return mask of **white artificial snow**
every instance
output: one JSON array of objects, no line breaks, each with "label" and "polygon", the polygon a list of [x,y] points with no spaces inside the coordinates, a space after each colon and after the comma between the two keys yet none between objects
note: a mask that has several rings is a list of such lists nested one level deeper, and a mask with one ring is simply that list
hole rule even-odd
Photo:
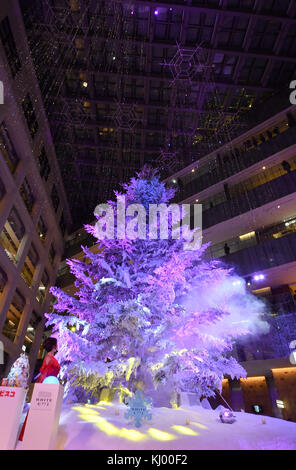
[{"label": "white artificial snow", "polygon": [[200,406],[182,407],[177,409],[167,408],[152,408],[152,420],[146,422],[138,429],[132,422],[125,419],[124,415],[127,410],[126,405],[101,402],[97,405],[71,404],[64,405],[62,410],[56,448],[60,450],[78,449],[101,450],[141,450],[145,449],[184,450],[194,449],[207,450],[296,450],[296,423],[265,416],[266,425],[262,423],[262,415],[256,415],[243,412],[235,412],[236,422],[232,424],[223,424],[219,418],[219,411],[205,409]]}]

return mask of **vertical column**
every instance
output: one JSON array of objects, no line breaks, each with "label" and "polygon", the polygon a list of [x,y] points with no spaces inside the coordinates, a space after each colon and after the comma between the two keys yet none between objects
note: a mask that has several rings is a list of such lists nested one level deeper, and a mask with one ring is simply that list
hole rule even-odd
[{"label": "vertical column", "polygon": [[241,409],[245,409],[243,395],[241,387],[240,380],[234,379],[233,380],[229,380],[230,390],[230,402],[231,406],[234,411],[240,411]]}]

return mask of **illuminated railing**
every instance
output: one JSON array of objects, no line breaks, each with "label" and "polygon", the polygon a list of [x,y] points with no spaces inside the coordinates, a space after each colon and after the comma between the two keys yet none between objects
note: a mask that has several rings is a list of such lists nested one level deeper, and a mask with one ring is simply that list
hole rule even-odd
[{"label": "illuminated railing", "polygon": [[277,178],[238,196],[234,197],[203,212],[203,229],[207,228],[244,213],[281,198],[289,194],[296,192],[296,170],[295,170]]},{"label": "illuminated railing", "polygon": [[229,161],[221,164],[209,172],[196,178],[184,186],[184,188],[179,190],[176,195],[176,200],[181,201],[197,194],[207,188],[214,185],[243,170],[269,157],[290,146],[295,145],[296,141],[296,128],[292,127],[262,144],[257,148],[253,148],[248,151],[242,153],[235,156]]},{"label": "illuminated railing", "polygon": [[276,239],[272,239],[265,242],[228,255],[222,258],[228,265],[232,265],[240,275],[245,276],[249,274],[285,264],[296,261],[296,233],[290,233],[292,234]]}]

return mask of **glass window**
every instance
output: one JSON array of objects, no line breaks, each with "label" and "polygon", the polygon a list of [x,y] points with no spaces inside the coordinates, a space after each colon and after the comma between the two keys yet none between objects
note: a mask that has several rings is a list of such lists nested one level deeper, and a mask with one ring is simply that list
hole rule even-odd
[{"label": "glass window", "polygon": [[44,302],[46,294],[46,288],[48,287],[49,283],[49,278],[48,274],[46,270],[44,270],[40,283],[36,297],[36,298],[40,303],[41,304]]},{"label": "glass window", "polygon": [[25,299],[17,289],[10,305],[8,312],[2,332],[2,333],[12,341],[14,341],[16,337],[18,328],[25,305]]},{"label": "glass window", "polygon": [[19,160],[19,158],[17,154],[13,144],[10,138],[8,131],[4,122],[2,122],[0,126],[0,149],[7,164],[12,174],[13,173],[17,167]]},{"label": "glass window", "polygon": [[17,261],[16,257],[19,246],[22,239],[25,233],[25,228],[15,208],[14,207],[11,211],[9,216],[0,234],[0,244],[10,259],[11,259],[15,265]]},{"label": "glass window", "polygon": [[26,206],[29,213],[31,214],[34,206],[35,200],[35,198],[32,191],[27,179],[25,178],[23,183],[20,189],[20,194]]},{"label": "glass window", "polygon": [[35,337],[36,329],[42,318],[34,311],[33,310],[32,314],[26,333],[24,340],[23,351],[24,351],[28,354],[30,353]]},{"label": "glass window", "polygon": [[38,130],[38,124],[36,116],[31,99],[29,94],[27,94],[25,98],[23,100],[22,105],[25,118],[32,138],[34,138]]},{"label": "glass window", "polygon": [[55,185],[53,185],[51,193],[51,198],[52,202],[55,212],[57,212],[58,208],[60,202],[57,190]]},{"label": "glass window", "polygon": [[21,68],[21,64],[17,50],[15,42],[11,29],[8,17],[5,17],[0,24],[0,36],[6,55],[7,59],[13,78]]},{"label": "glass window", "polygon": [[45,179],[47,181],[50,171],[51,171],[48,159],[44,147],[42,147],[41,152],[38,158],[39,160],[40,173],[41,177]]},{"label": "glass window", "polygon": [[26,257],[21,275],[29,287],[32,287],[32,282],[34,275],[35,271],[39,261],[39,257],[38,253],[33,244],[32,244]]},{"label": "glass window", "polygon": [[40,215],[39,221],[38,221],[36,229],[41,241],[44,243],[46,238],[47,231],[47,227],[42,217]]}]

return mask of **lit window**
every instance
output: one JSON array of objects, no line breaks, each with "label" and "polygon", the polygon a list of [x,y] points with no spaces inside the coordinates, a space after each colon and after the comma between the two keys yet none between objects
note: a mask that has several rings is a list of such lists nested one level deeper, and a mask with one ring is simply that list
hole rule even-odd
[{"label": "lit window", "polygon": [[33,244],[32,244],[29,250],[27,257],[26,257],[21,275],[29,287],[31,287],[35,271],[39,261],[39,256]]},{"label": "lit window", "polygon": [[23,346],[26,353],[29,354],[33,344],[35,337],[36,329],[41,320],[41,317],[34,311],[33,310],[32,314],[25,336],[24,340],[24,344]]},{"label": "lit window", "polygon": [[44,270],[40,283],[37,293],[36,298],[40,303],[41,304],[44,302],[46,294],[46,288],[48,287],[49,283],[49,278],[48,274],[46,270]]},{"label": "lit window", "polygon": [[18,328],[25,305],[25,299],[18,290],[16,290],[7,314],[2,332],[2,333],[12,341],[16,341],[15,340],[17,336],[17,332]]},{"label": "lit window", "polygon": [[16,264],[17,260],[17,252],[21,241],[25,233],[25,228],[15,208],[14,207],[11,211],[9,216],[0,234],[0,244],[10,259]]}]

